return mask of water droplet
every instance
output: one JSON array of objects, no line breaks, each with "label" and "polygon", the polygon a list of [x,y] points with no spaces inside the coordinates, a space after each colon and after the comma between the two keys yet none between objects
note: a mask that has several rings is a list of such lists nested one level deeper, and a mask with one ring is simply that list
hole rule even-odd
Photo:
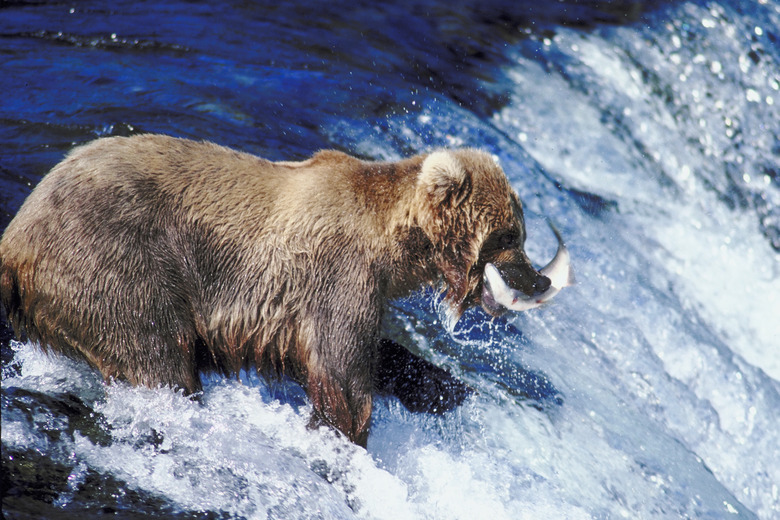
[{"label": "water droplet", "polygon": [[740,69],[743,73],[747,73],[750,66],[750,64],[749,59],[745,56],[740,56],[739,59],[739,63]]}]

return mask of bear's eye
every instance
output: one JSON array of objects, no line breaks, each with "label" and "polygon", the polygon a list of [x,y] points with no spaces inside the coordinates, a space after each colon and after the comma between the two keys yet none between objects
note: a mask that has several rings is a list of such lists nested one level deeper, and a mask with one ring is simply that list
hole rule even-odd
[{"label": "bear's eye", "polygon": [[511,249],[517,246],[518,237],[517,233],[511,232],[500,234],[498,242],[500,248],[505,249]]}]

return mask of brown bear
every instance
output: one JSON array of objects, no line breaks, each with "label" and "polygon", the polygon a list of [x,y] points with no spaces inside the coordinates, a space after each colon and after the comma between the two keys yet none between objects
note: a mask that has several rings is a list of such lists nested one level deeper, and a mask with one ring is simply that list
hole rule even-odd
[{"label": "brown bear", "polygon": [[[200,371],[217,370],[231,375],[250,365],[265,375],[285,373],[303,386],[313,405],[313,424],[326,423],[365,447],[371,417],[373,392],[393,386],[394,373],[407,379],[396,387],[405,387],[422,371],[438,380],[438,390],[452,382],[444,370],[418,363],[405,349],[379,337],[381,319],[388,301],[433,283],[442,289],[454,316],[483,301],[483,272],[488,262],[500,267],[512,289],[531,296],[548,290],[551,281],[534,269],[523,250],[525,231],[521,203],[491,155],[473,149],[443,150],[395,162],[367,162],[336,151],[322,151],[302,162],[272,162],[214,144],[156,135],[103,138],[73,151],[38,184],[8,227],[0,242],[0,299],[18,336],[39,342],[43,347],[88,361],[108,379],[124,380],[136,385],[180,387],[190,394],[200,390]],[[493,301],[486,309],[496,315],[504,310]]]}]

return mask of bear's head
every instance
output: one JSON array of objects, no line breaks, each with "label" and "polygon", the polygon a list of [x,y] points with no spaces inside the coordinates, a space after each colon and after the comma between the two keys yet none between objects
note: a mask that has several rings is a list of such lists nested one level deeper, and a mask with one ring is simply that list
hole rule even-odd
[{"label": "bear's head", "polygon": [[481,305],[491,315],[497,316],[505,312],[506,308],[495,300],[483,283],[485,268],[488,262],[496,267],[509,287],[529,297],[543,293],[550,288],[551,280],[535,269],[524,251],[526,236],[522,206],[502,169],[488,153],[472,149],[435,151],[426,157],[422,164],[417,185],[418,207],[421,211],[418,222],[433,246],[434,261],[446,284],[446,299],[455,318],[459,317],[468,306]]}]

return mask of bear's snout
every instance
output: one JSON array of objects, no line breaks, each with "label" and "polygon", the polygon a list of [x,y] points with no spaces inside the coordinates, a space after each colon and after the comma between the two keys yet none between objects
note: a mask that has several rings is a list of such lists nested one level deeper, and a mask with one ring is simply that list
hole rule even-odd
[{"label": "bear's snout", "polygon": [[529,263],[522,263],[518,264],[510,263],[496,263],[495,265],[501,273],[502,277],[510,288],[521,292],[527,296],[531,297],[539,295],[549,289],[551,285],[551,280],[546,276],[540,273]]},{"label": "bear's snout", "polygon": [[535,290],[533,296],[536,296],[545,292],[549,289],[552,283],[549,277],[539,274],[539,275],[533,286]]}]

